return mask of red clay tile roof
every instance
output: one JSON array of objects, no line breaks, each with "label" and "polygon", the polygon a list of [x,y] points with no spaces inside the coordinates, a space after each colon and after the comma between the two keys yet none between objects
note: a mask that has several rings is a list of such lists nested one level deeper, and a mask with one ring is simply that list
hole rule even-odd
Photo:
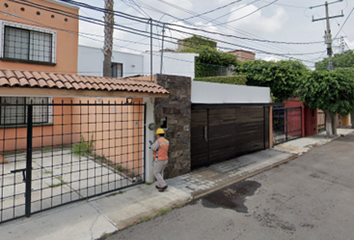
[{"label": "red clay tile roof", "polygon": [[155,83],[127,78],[123,79],[99,77],[70,74],[47,73],[43,72],[30,71],[8,70],[0,70],[0,87],[13,87],[36,88],[51,88],[71,90],[83,90],[106,91],[116,91],[135,92],[157,94],[169,94],[167,90]]}]

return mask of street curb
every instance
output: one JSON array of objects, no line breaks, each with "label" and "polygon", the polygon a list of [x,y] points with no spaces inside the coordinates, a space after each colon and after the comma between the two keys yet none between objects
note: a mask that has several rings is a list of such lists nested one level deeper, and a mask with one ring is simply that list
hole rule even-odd
[{"label": "street curb", "polygon": [[193,200],[197,199],[214,192],[227,187],[251,177],[252,177],[260,173],[273,168],[289,162],[298,158],[301,155],[295,155],[286,159],[271,165],[261,169],[255,171],[248,174],[244,176],[242,176],[232,181],[225,184],[220,185],[216,187],[203,192],[195,195],[192,194],[192,200]]}]

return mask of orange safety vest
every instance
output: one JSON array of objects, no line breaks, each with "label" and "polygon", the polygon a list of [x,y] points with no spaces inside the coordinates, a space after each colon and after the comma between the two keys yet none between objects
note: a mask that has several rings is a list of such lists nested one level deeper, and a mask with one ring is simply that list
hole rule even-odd
[{"label": "orange safety vest", "polygon": [[[166,139],[162,137],[161,136],[158,140],[159,144],[158,153],[158,161],[161,161],[168,160],[169,141]],[[154,159],[156,159],[156,151],[152,154],[154,154]]]}]

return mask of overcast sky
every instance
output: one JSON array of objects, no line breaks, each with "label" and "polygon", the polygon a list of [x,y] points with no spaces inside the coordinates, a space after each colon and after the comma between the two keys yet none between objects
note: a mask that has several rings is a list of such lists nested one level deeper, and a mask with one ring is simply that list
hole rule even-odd
[{"label": "overcast sky", "polygon": [[[272,4],[273,0],[241,0],[237,2],[230,0],[115,0],[115,10],[136,16],[158,20],[169,23],[174,23],[183,26],[193,26],[213,32],[219,32],[235,36],[266,40],[290,42],[322,42],[317,44],[303,45],[290,45],[259,42],[244,40],[180,28],[181,30],[225,42],[218,42],[219,50],[228,51],[234,49],[242,49],[255,52],[257,59],[271,60],[288,59],[292,57],[296,59],[306,60],[305,64],[311,67],[317,61],[323,58],[326,54],[326,48],[323,37],[326,28],[325,21],[312,22],[312,17],[321,18],[325,16],[325,6],[311,9],[308,7],[323,4],[325,0],[279,0]],[[354,13],[349,17],[340,33],[340,28],[354,7],[354,0],[344,0],[338,3],[329,5],[330,15],[339,15],[342,9],[345,16],[330,20],[333,38],[339,31],[338,37],[344,36],[344,40],[350,49],[354,49],[354,33],[353,29]],[[114,50],[137,53],[149,50],[149,38],[121,31],[115,30]],[[80,44],[90,46],[103,48],[103,27],[80,21]],[[115,23],[143,31],[149,31],[150,27],[147,23],[139,23],[116,16]],[[103,19],[103,14],[89,9],[81,8],[80,15]],[[192,35],[172,31],[166,31],[166,36],[182,39]],[[197,14],[203,13],[226,5],[234,2],[236,3],[199,17],[189,18]],[[86,0],[85,2],[92,5],[104,7],[104,0]],[[154,51],[159,51],[162,41],[154,40]],[[334,51],[339,52],[340,40],[334,40]],[[165,43],[165,48],[176,49],[178,45],[171,43]],[[161,34],[162,28],[154,27],[153,32]],[[100,36],[88,36],[84,33],[93,33]],[[307,53],[316,53],[309,55],[287,55]],[[267,6],[252,14],[247,16],[262,6]],[[286,54],[287,56],[281,57],[276,54]],[[177,19],[191,18],[183,21]],[[169,39],[169,41],[177,42],[175,40]]]}]

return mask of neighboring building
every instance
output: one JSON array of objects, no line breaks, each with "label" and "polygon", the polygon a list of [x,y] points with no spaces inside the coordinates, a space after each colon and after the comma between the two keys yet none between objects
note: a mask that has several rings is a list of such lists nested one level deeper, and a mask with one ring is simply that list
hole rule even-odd
[{"label": "neighboring building", "polygon": [[237,58],[240,62],[249,61],[254,61],[255,59],[255,53],[243,50],[237,50],[228,52],[229,53],[237,56]]},{"label": "neighboring building", "polygon": [[[112,51],[112,66],[112,77],[122,78],[132,76],[143,74],[144,62],[144,56],[140,54],[135,54],[118,51]],[[82,75],[97,76],[103,76],[103,70],[104,54],[100,48],[97,48],[86,46],[79,45],[78,50],[78,73]]]},{"label": "neighboring building", "polygon": [[[118,51],[113,51],[112,56],[112,77],[122,78],[139,75],[150,75],[150,52],[146,52],[141,54],[135,54]],[[163,54],[163,63],[162,74],[177,75],[190,77],[193,79],[195,76],[195,58],[199,54],[191,53],[165,52]],[[103,65],[104,55],[101,49],[87,46],[79,46],[78,63],[78,73],[83,75],[98,76],[103,76]],[[153,52],[153,75],[160,73],[161,65],[161,52]]]}]

